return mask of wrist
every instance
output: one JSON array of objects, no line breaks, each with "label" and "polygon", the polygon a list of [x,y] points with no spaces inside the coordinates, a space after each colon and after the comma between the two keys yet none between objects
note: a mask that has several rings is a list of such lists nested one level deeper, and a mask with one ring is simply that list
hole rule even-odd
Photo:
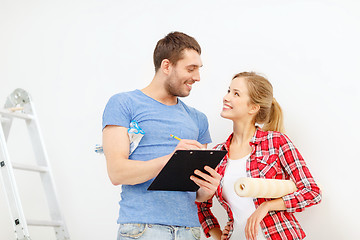
[{"label": "wrist", "polygon": [[262,208],[268,212],[271,210],[271,201],[266,201],[262,203],[261,206]]},{"label": "wrist", "polygon": [[261,207],[269,212],[270,211],[277,211],[286,210],[286,207],[284,202],[282,198],[277,198],[279,199],[270,200],[272,201],[267,201],[261,204]]},{"label": "wrist", "polygon": [[199,202],[204,202],[210,199],[211,197],[211,196],[205,193],[203,192],[205,191],[201,191],[201,188],[199,188],[196,193],[196,201]]},{"label": "wrist", "polygon": [[214,239],[218,239],[220,240],[221,238],[222,232],[220,228],[216,227],[209,230],[209,232],[210,236]]}]

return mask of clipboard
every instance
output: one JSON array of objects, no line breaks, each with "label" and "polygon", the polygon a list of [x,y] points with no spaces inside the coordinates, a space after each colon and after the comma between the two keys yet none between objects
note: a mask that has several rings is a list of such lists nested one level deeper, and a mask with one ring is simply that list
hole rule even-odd
[{"label": "clipboard", "polygon": [[148,188],[148,190],[161,191],[189,191],[194,192],[198,190],[199,186],[194,183],[189,177],[194,174],[195,168],[203,172],[207,173],[204,169],[205,165],[215,169],[215,168],[223,158],[227,152],[226,150],[177,150],[172,156],[168,162],[160,172]]}]

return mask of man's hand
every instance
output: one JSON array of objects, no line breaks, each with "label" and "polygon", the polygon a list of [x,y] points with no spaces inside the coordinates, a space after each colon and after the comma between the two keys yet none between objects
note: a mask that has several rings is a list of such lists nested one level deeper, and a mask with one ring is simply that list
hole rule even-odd
[{"label": "man's hand", "polygon": [[204,146],[202,144],[195,140],[183,139],[181,140],[180,140],[174,151],[175,152],[177,150],[192,150],[203,149]]},{"label": "man's hand", "polygon": [[208,166],[203,167],[210,175],[204,173],[199,170],[194,170],[194,174],[204,179],[202,179],[198,178],[193,175],[189,178],[193,181],[200,187],[197,192],[196,201],[201,202],[207,201],[208,200],[213,197],[220,183],[221,177],[214,169]]}]

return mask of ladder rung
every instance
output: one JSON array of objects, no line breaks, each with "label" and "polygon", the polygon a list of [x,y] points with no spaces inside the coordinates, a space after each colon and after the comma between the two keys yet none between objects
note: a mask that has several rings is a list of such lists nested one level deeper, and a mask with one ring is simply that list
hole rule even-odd
[{"label": "ladder rung", "polygon": [[6,118],[1,118],[0,116],[0,121],[3,122],[10,122],[10,119]]},{"label": "ladder rung", "polygon": [[27,224],[31,226],[44,226],[55,227],[59,227],[63,225],[63,222],[61,221],[54,221],[48,220],[50,221],[42,220],[27,220]]},{"label": "ladder rung", "polygon": [[43,166],[28,165],[19,163],[12,163],[13,168],[16,169],[29,171],[42,172],[48,172],[48,168]]},{"label": "ladder rung", "polygon": [[8,117],[12,117],[26,119],[34,119],[34,116],[30,114],[27,114],[19,112],[11,112],[8,110],[4,109],[0,109],[0,115],[2,115]]}]

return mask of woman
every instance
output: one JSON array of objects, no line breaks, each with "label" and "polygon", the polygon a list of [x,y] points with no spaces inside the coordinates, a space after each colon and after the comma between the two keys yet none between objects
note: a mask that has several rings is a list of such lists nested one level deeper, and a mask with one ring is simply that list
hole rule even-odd
[{"label": "woman", "polygon": [[[226,142],[215,147],[217,149],[227,149],[228,153],[217,168],[217,172],[223,177],[215,195],[227,212],[229,223],[222,232],[218,222],[211,211],[212,199],[202,203],[198,203],[199,218],[207,238],[211,236],[215,239],[229,239],[233,240],[246,239],[254,240],[265,239],[304,239],[305,233],[292,213],[302,211],[307,207],[317,204],[321,201],[321,194],[301,155],[287,136],[283,134],[282,113],[280,106],[273,97],[273,89],[271,84],[267,79],[252,72],[243,72],[234,76],[227,93],[223,99],[223,109],[221,113],[222,117],[233,121],[233,132],[229,137]],[[251,198],[238,197],[234,190],[234,182],[241,177],[280,179],[291,179],[297,186],[297,191],[277,199]],[[262,129],[255,124],[264,124]]]}]

